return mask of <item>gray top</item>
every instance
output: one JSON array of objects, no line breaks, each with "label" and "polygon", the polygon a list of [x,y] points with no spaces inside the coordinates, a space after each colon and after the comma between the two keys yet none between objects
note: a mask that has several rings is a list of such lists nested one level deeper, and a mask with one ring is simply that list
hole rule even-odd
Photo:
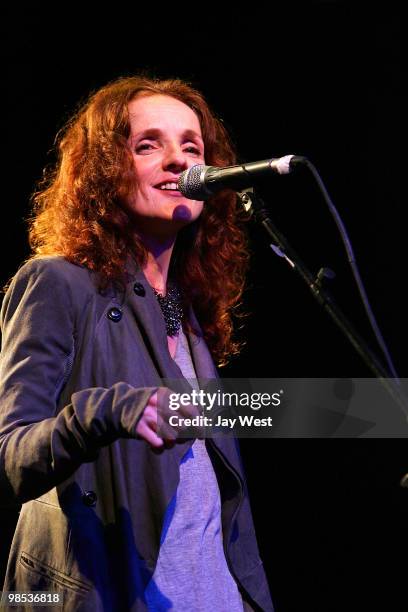
[{"label": "gray top", "polygon": [[[235,581],[228,568],[223,548],[220,494],[216,477],[204,440],[197,439],[180,461],[180,481],[176,493],[170,502],[165,515],[158,561],[153,575],[145,591],[146,601],[149,611],[162,612],[169,610],[199,612],[243,612],[243,603]],[[195,389],[199,389],[187,339],[181,329],[174,359],[183,373]]]}]

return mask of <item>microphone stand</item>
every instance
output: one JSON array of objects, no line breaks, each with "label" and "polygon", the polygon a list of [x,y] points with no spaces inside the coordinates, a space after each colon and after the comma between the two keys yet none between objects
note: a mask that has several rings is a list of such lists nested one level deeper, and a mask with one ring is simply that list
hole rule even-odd
[{"label": "microphone stand", "polygon": [[239,199],[245,211],[253,214],[254,218],[265,230],[274,243],[271,247],[277,255],[284,257],[289,264],[300,276],[310,289],[315,299],[326,311],[338,327],[350,342],[366,364],[371,370],[405,414],[408,421],[408,399],[390,375],[364,341],[355,330],[331,296],[323,287],[324,278],[329,278],[333,276],[333,272],[326,268],[321,268],[315,279],[285,238],[276,227],[270,218],[264,202],[251,187],[237,193]]}]

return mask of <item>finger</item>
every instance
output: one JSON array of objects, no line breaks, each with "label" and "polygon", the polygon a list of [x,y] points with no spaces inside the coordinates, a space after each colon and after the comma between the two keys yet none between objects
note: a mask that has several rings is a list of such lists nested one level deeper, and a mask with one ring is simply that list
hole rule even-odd
[{"label": "finger", "polygon": [[178,430],[174,428],[160,418],[157,424],[156,434],[160,437],[167,441],[175,442],[179,436]]},{"label": "finger", "polygon": [[150,428],[155,432],[158,437],[162,438],[166,441],[174,443],[177,439],[178,435],[177,429],[174,428],[155,410],[145,416],[145,421]]},{"label": "finger", "polygon": [[164,443],[163,439],[158,436],[152,428],[145,423],[141,423],[137,430],[138,435],[143,439],[149,443],[153,448],[158,448],[163,447]]}]

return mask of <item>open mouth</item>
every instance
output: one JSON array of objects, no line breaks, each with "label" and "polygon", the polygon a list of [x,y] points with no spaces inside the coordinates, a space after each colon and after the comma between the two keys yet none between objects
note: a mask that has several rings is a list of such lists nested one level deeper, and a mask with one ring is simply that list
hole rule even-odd
[{"label": "open mouth", "polygon": [[162,191],[167,191],[180,193],[180,192],[178,188],[178,184],[174,182],[167,182],[165,183],[161,183],[153,187]]}]

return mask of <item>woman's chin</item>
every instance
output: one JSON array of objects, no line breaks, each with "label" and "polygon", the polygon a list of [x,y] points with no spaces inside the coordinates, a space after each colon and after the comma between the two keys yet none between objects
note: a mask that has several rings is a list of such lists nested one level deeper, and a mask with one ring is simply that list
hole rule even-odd
[{"label": "woman's chin", "polygon": [[196,215],[193,215],[193,210],[192,212],[191,207],[181,203],[175,207],[172,214],[172,220],[187,223],[193,221],[196,217],[197,219]]}]

